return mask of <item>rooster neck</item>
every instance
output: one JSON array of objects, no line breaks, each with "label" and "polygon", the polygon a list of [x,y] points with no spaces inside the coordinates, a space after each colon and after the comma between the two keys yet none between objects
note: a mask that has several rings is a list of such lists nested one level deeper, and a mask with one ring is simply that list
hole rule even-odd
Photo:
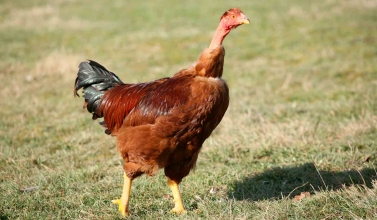
[{"label": "rooster neck", "polygon": [[221,21],[216,30],[213,37],[209,47],[209,49],[215,49],[219,46],[222,45],[223,40],[224,40],[227,35],[231,30],[231,28],[228,28],[226,24],[222,21]]},{"label": "rooster neck", "polygon": [[224,20],[221,20],[217,28],[210,44],[209,48],[205,49],[200,56],[195,67],[196,72],[199,76],[208,77],[222,77],[223,67],[224,61],[225,51],[222,45],[223,40],[230,31],[231,30],[228,26]]},{"label": "rooster neck", "polygon": [[224,61],[225,51],[222,45],[220,45],[214,49],[210,49],[210,48],[204,50],[200,56],[195,67],[196,72],[199,76],[208,77],[221,77],[223,72],[223,67]]}]

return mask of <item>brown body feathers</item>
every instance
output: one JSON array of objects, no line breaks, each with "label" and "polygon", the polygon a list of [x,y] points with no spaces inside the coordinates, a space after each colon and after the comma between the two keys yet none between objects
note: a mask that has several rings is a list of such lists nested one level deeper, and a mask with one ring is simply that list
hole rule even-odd
[{"label": "brown body feathers", "polygon": [[201,146],[221,120],[226,111],[229,101],[228,88],[224,80],[215,76],[221,76],[225,50],[220,45],[216,51],[205,51],[200,58],[197,65],[181,71],[171,78],[165,78],[148,83],[133,84],[131,85],[125,84],[117,86],[105,93],[100,102],[97,114],[103,116],[107,128],[117,139],[117,146],[124,159],[124,169],[128,176],[132,179],[144,173],[152,176],[159,168],[165,168],[165,172],[168,177],[179,182],[194,167]]}]

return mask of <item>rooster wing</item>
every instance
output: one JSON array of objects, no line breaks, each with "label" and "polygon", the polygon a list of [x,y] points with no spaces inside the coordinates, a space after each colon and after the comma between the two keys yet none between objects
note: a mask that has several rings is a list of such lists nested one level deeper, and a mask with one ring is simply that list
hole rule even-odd
[{"label": "rooster wing", "polygon": [[138,103],[144,96],[164,82],[170,78],[163,78],[154,81],[145,83],[129,84],[122,84],[114,87],[110,90],[105,93],[101,99],[98,109],[96,114],[104,118],[104,126],[107,128],[106,133],[111,134],[115,136],[118,130],[123,124],[124,120],[128,115],[135,107]]}]

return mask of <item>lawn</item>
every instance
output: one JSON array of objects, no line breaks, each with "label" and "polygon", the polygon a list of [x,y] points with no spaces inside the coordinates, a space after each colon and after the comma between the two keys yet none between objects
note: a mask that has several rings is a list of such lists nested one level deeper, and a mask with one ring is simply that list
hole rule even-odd
[{"label": "lawn", "polygon": [[122,159],[116,150],[115,139],[105,134],[103,128],[82,108],[83,98],[74,98],[73,87],[79,63],[87,59],[96,60],[114,72],[126,83],[149,81],[171,75],[195,62],[202,50],[208,46],[222,14],[231,7],[240,7],[252,23],[241,26],[228,35],[224,42],[226,53],[223,78],[229,83],[231,101],[229,108],[221,123],[204,145],[195,170],[180,185],[184,204],[188,212],[180,217],[169,213],[174,204],[163,171],[151,178],[143,176],[134,181],[131,193],[131,219],[377,219],[377,0],[321,0],[315,1],[281,0],[259,1],[241,0],[236,2],[191,0],[179,3],[171,0],[144,1],[32,0],[1,0],[0,8],[0,219],[122,219],[112,200],[120,196],[123,182]]}]

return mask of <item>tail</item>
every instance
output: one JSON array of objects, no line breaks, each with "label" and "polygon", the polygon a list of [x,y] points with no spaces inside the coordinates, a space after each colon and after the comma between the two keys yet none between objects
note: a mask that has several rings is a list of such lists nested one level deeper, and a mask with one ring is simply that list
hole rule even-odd
[{"label": "tail", "polygon": [[98,63],[91,60],[85,62],[81,62],[79,66],[79,70],[75,82],[74,91],[74,95],[79,97],[77,91],[83,88],[83,90],[85,101],[83,108],[87,108],[88,112],[93,113],[93,120],[103,116],[101,113],[97,112],[99,103],[102,97],[106,91],[114,87],[123,83],[115,74],[109,71],[104,67]]}]

